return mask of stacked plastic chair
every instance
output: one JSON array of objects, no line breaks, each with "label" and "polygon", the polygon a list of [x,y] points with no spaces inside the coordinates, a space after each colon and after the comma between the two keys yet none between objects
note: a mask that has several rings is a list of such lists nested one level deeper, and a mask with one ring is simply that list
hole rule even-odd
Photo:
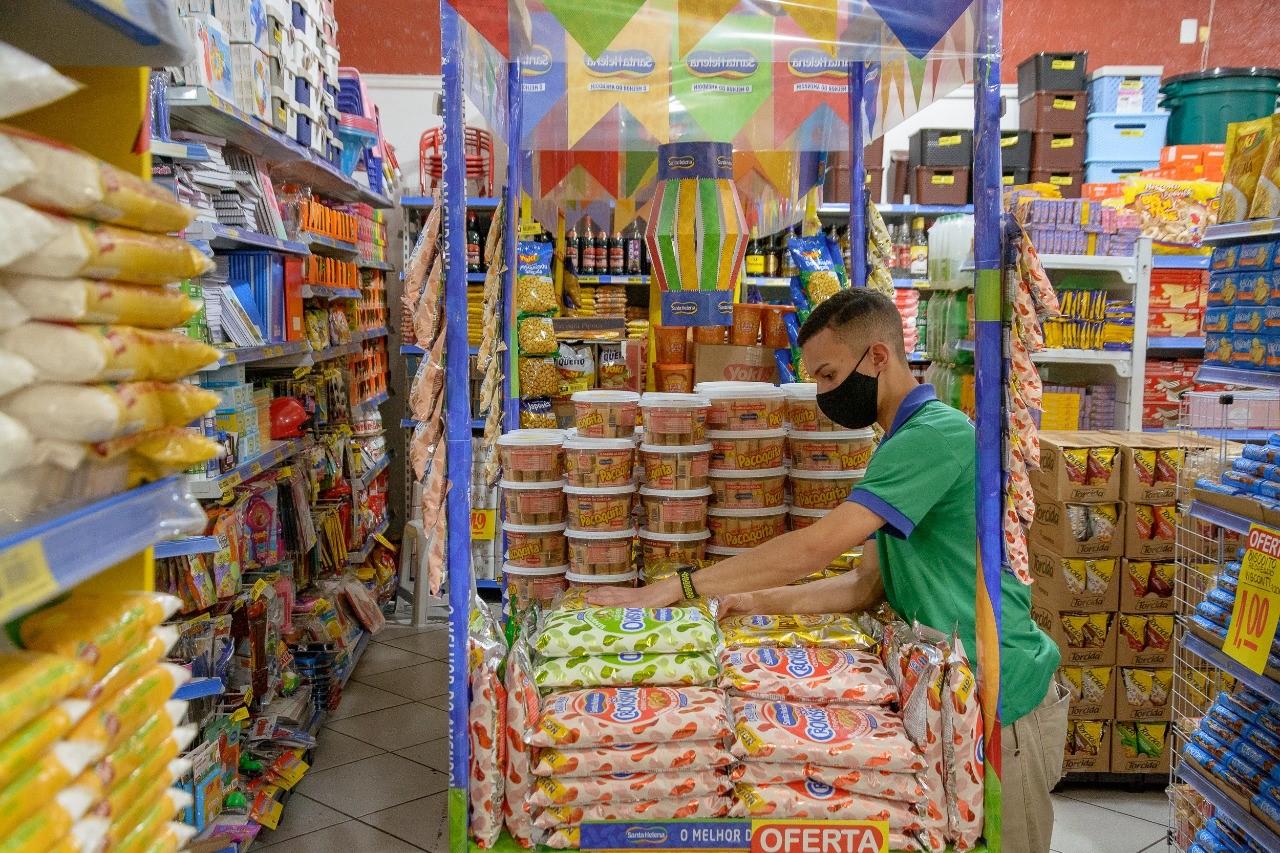
[{"label": "stacked plastic chair", "polygon": [[335,95],[340,117],[337,132],[343,144],[340,167],[347,175],[353,174],[357,167],[362,164],[366,172],[370,189],[378,194],[383,192],[383,147],[380,121],[376,107],[368,95],[358,70],[350,67],[339,67],[339,87]]},{"label": "stacked plastic chair", "polygon": [[[466,180],[476,182],[476,195],[493,197],[493,166],[494,160],[492,135],[487,131],[467,126],[464,135],[464,156],[466,163]],[[441,155],[443,136],[441,128],[434,128],[423,133],[420,138],[419,159],[420,190],[425,195],[429,194],[441,177],[443,165]]]}]

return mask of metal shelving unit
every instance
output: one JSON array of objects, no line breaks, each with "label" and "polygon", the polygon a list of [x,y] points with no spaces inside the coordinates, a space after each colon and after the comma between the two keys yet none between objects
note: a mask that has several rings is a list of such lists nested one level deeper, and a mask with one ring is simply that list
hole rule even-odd
[{"label": "metal shelving unit", "polygon": [[201,499],[217,499],[228,490],[259,475],[279,463],[301,452],[307,445],[307,439],[296,438],[273,443],[256,458],[243,463],[230,471],[215,478],[189,477],[188,483],[192,495]]},{"label": "metal shelving unit", "polygon": [[187,228],[184,236],[189,240],[208,242],[212,248],[231,250],[247,248],[263,248],[284,253],[303,255],[311,254],[307,245],[301,242],[280,239],[274,236],[215,223],[205,222],[195,222]]}]

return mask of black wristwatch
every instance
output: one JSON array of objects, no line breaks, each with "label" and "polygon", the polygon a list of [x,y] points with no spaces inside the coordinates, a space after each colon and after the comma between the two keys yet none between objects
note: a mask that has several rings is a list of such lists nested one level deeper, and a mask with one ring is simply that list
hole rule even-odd
[{"label": "black wristwatch", "polygon": [[693,583],[692,577],[695,570],[692,566],[682,565],[676,571],[680,584],[683,599],[687,601],[698,599],[700,597]]}]

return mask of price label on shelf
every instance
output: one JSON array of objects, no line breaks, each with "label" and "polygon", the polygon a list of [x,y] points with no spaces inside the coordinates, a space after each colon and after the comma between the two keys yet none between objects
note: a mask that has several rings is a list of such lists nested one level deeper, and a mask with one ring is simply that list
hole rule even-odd
[{"label": "price label on shelf", "polygon": [[1224,649],[1227,654],[1256,673],[1263,673],[1280,618],[1280,531],[1254,523],[1249,530],[1245,553],[1242,559],[1236,598],[1228,626]]},{"label": "price label on shelf", "polygon": [[41,540],[35,538],[0,551],[0,622],[33,606],[55,594],[58,590],[58,585],[49,567]]},{"label": "price label on shelf", "polygon": [[493,508],[486,509],[480,508],[471,510],[471,539],[476,540],[493,540],[496,532],[496,512]]},{"label": "price label on shelf", "polygon": [[751,853],[809,853],[813,851],[836,851],[840,853],[889,853],[889,826],[887,821],[851,820],[765,820],[752,820]]}]

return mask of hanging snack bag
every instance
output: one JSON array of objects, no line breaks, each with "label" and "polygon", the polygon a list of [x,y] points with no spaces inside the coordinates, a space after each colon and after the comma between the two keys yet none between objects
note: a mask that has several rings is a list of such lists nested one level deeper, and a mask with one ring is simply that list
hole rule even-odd
[{"label": "hanging snack bag", "polygon": [[698,742],[624,744],[583,748],[553,748],[539,750],[532,772],[538,776],[572,777],[599,776],[645,772],[664,773],[679,770],[706,770],[728,766],[736,761],[717,739]]},{"label": "hanging snack bag", "polygon": [[517,250],[516,290],[515,297],[517,313],[543,314],[556,311],[558,307],[551,270],[554,246],[549,243],[520,241]]},{"label": "hanging snack bag", "polygon": [[828,251],[825,239],[821,234],[809,237],[789,237],[788,248],[799,275],[800,285],[811,309],[840,290],[843,286]]},{"label": "hanging snack bag", "polygon": [[499,673],[506,651],[500,632],[487,607],[477,598],[473,605],[470,621],[469,653],[471,698],[468,723],[471,750],[468,792],[470,800],[470,835],[481,848],[488,849],[494,846],[503,827],[505,736],[506,695]]},{"label": "hanging snack bag", "polygon": [[901,718],[891,711],[869,707],[826,707],[733,698],[731,702],[736,738],[732,751],[739,759],[769,763],[806,762],[832,767],[872,769],[903,772],[919,772],[925,768],[925,759],[908,737]]},{"label": "hanging snack bag", "polygon": [[504,823],[512,838],[522,847],[529,848],[533,846],[534,830],[529,798],[534,783],[533,766],[533,751],[525,742],[526,734],[537,719],[540,712],[539,692],[533,681],[527,646],[521,641],[516,641],[507,659],[505,678],[506,702],[506,716],[504,730],[507,760],[504,765],[505,777],[503,808]]},{"label": "hanging snack bag", "polygon": [[582,655],[570,657],[540,658],[535,665],[534,675],[537,686],[542,689],[577,688],[599,686],[687,686],[705,684],[713,680],[719,672],[714,656],[703,652],[684,652],[669,654],[624,653]]},{"label": "hanging snack bag", "polygon": [[870,653],[839,649],[803,647],[759,647],[730,649],[723,654],[720,686],[727,691],[759,700],[816,704],[888,705],[897,701],[899,693],[879,657]]},{"label": "hanging snack bag", "polygon": [[984,799],[983,724],[975,677],[964,654],[960,641],[956,637],[947,665],[943,696],[942,722],[944,765],[943,781],[947,808],[947,836],[958,851],[973,849],[984,828]]},{"label": "hanging snack bag", "polygon": [[670,653],[713,650],[719,645],[720,638],[714,617],[704,606],[653,609],[609,607],[550,611],[544,618],[532,642],[533,649],[546,657],[560,657],[641,652]]},{"label": "hanging snack bag", "polygon": [[728,737],[732,732],[724,706],[723,693],[717,689],[704,687],[633,687],[619,688],[607,687],[554,694],[548,698],[537,726],[527,740],[531,745],[543,747],[582,747],[678,741],[701,741]]}]

